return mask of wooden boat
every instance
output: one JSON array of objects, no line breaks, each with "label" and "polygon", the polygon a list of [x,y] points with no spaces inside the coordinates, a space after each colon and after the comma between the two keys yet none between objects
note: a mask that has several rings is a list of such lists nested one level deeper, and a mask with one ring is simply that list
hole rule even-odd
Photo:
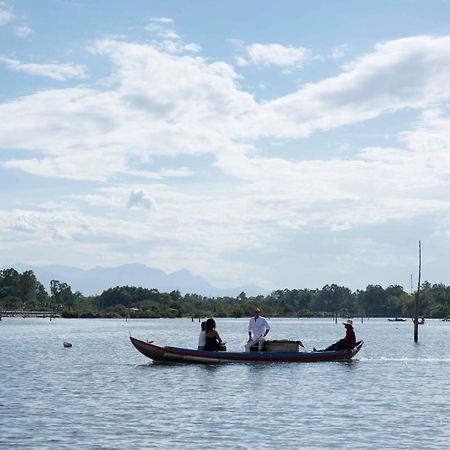
[{"label": "wooden boat", "polygon": [[243,352],[223,352],[199,350],[167,346],[163,347],[156,345],[151,341],[144,341],[130,336],[130,340],[137,350],[147,357],[155,361],[162,362],[193,363],[231,363],[254,362],[308,362],[331,361],[346,361],[352,359],[359,351],[363,345],[363,341],[358,341],[352,350],[327,351],[279,352],[279,353],[259,351]]}]

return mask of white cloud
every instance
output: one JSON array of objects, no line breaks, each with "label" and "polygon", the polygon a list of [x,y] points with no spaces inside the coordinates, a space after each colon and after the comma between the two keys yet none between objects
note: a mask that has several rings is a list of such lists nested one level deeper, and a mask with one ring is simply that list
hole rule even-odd
[{"label": "white cloud", "polygon": [[340,59],[344,57],[347,52],[349,48],[349,45],[347,44],[342,44],[340,45],[335,47],[331,50],[330,57],[333,59]]},{"label": "white cloud", "polygon": [[157,18],[153,18],[149,21],[156,23],[168,24],[172,25],[174,24],[174,20],[170,18],[166,17],[161,17]]},{"label": "white cloud", "polygon": [[[103,91],[86,87],[80,88],[48,90],[0,105],[0,147],[39,150],[39,158],[6,161],[6,166],[48,176],[103,180],[117,173],[133,172],[127,165],[128,158],[146,160],[152,155],[166,155],[216,153],[231,143],[229,134],[242,113],[255,104],[250,94],[239,91],[235,83],[237,76],[233,69],[225,63],[209,63],[204,59],[170,55],[147,45],[108,40],[97,44],[96,51],[111,58],[115,66],[114,83]],[[13,135],[7,132],[12,125],[16,131]]]},{"label": "white cloud", "polygon": [[[118,172],[131,172],[127,162],[131,156],[145,161],[152,155],[209,154],[238,159],[253,150],[252,140],[267,136],[279,139],[308,137],[314,131],[326,130],[376,117],[385,112],[414,107],[421,108],[450,98],[450,88],[446,81],[450,73],[450,38],[418,37],[378,44],[374,52],[357,60],[339,76],[303,86],[296,93],[271,101],[258,104],[251,95],[239,89],[236,83],[238,76],[232,67],[222,62],[210,62],[202,58],[168,54],[150,45],[134,44],[113,40],[100,41],[95,48],[96,53],[111,58],[114,68],[113,84],[103,91],[91,88],[61,89],[40,92],[0,106],[0,145],[9,148],[37,149],[44,157],[6,162],[8,166],[46,175],[101,179],[107,178]],[[73,154],[78,154],[83,171],[74,169]],[[110,162],[107,166],[101,162],[107,154]],[[13,135],[7,132],[12,126],[17,132]],[[246,146],[239,140],[245,138]]]},{"label": "white cloud", "polygon": [[178,54],[187,52],[194,53],[198,53],[201,51],[201,47],[195,43],[185,44],[180,40],[172,39],[166,39],[155,44],[155,47],[164,52],[174,54]]},{"label": "white cloud", "polygon": [[81,65],[65,64],[46,64],[26,63],[13,59],[4,57],[0,57],[0,62],[2,62],[11,70],[37,76],[41,76],[51,78],[59,81],[63,81],[74,78],[79,79],[86,79],[85,67]]},{"label": "white cloud", "polygon": [[116,155],[112,152],[106,151],[89,152],[78,149],[76,153],[50,157],[39,159],[35,158],[29,159],[14,159],[5,161],[2,165],[7,168],[22,170],[31,174],[39,176],[80,180],[90,180],[105,181],[114,174],[126,171],[126,166],[121,155]]},{"label": "white cloud", "polygon": [[255,64],[267,66],[270,65],[277,65],[285,68],[296,67],[302,67],[306,61],[312,57],[311,51],[303,47],[284,46],[279,44],[266,44],[254,43],[246,48],[250,61]]},{"label": "white cloud", "polygon": [[181,38],[175,30],[166,26],[166,24],[152,22],[145,26],[145,30],[151,33],[154,33],[161,38],[166,39],[181,40]]},{"label": "white cloud", "polygon": [[186,51],[194,53],[199,53],[202,49],[200,45],[194,43],[190,43],[190,44],[183,45],[182,49],[183,48]]},{"label": "white cloud", "polygon": [[139,191],[135,191],[133,190],[130,194],[127,204],[127,208],[140,207],[150,209],[156,209],[156,204],[153,198],[141,190]]},{"label": "white cloud", "polygon": [[[88,88],[66,89],[44,91],[0,106],[0,145],[9,148],[35,149],[44,153],[44,157],[6,162],[7,166],[45,175],[85,179],[107,179],[115,173],[133,173],[127,162],[129,156],[144,160],[152,155],[209,154],[218,155],[222,165],[223,158],[240,160],[241,156],[253,151],[251,140],[267,136],[278,138],[303,138],[316,131],[329,129],[376,117],[384,112],[413,107],[423,107],[448,98],[450,90],[445,80],[450,73],[450,60],[447,51],[450,46],[450,38],[419,37],[389,42],[377,46],[374,52],[357,60],[340,75],[314,84],[307,84],[294,94],[260,104],[256,103],[251,95],[239,89],[236,83],[238,76],[231,66],[221,62],[209,62],[202,58],[168,54],[152,46],[113,40],[99,41],[94,51],[111,59],[114,65],[114,83],[103,91]],[[13,135],[7,132],[12,126],[17,132]],[[241,145],[240,138],[247,140],[247,145]],[[102,161],[107,157],[109,162],[106,166]],[[14,117],[22,117],[19,123]]]},{"label": "white cloud", "polygon": [[[222,224],[217,223],[214,217],[224,205],[221,200],[211,213],[204,206],[205,198],[200,202],[198,197],[167,191],[167,196],[163,210],[159,209],[158,215],[138,215],[147,213],[147,208],[119,209],[120,217],[103,214],[92,215],[75,208],[68,208],[66,204],[52,205],[49,211],[27,210],[0,211],[0,219],[4,225],[0,231],[0,251],[10,253],[13,248],[16,259],[26,257],[27,261],[37,264],[47,264],[51,261],[82,267],[91,267],[95,265],[114,265],[135,260],[170,271],[187,267],[195,273],[202,273],[208,276],[229,277],[236,280],[236,266],[241,269],[237,278],[238,282],[244,282],[254,264],[237,264],[231,261],[221,261],[222,252],[239,250],[245,242],[245,249],[257,245],[260,238],[247,231],[240,220],[229,218]],[[113,188],[103,191],[105,198],[115,195]],[[80,207],[85,202],[80,198]],[[260,273],[264,273],[264,269],[258,268]],[[215,268],[220,267],[220,274]]]},{"label": "white cloud", "polygon": [[15,15],[8,3],[8,2],[4,1],[0,1],[0,26],[3,26],[15,20]]},{"label": "white cloud", "polygon": [[37,241],[41,240],[47,244],[55,237],[59,238],[63,236],[68,238],[73,235],[85,235],[91,231],[87,222],[76,211],[67,209],[51,212],[31,211],[15,209],[10,211],[0,211],[0,216],[5,226],[1,232],[1,236],[8,241],[13,242],[20,240],[24,242]]},{"label": "white cloud", "polygon": [[201,49],[200,45],[193,43],[185,44],[180,36],[173,27],[174,23],[173,19],[162,17],[164,18],[154,18],[150,20],[150,23],[145,26],[145,30],[155,35],[159,39],[152,43],[154,47],[159,49],[162,51],[174,54],[189,52],[194,53],[199,53]]},{"label": "white cloud", "polygon": [[0,26],[7,26],[11,27],[14,34],[19,37],[22,38],[28,37],[32,33],[32,29],[26,24],[26,19],[24,18],[18,19],[9,1],[0,1]]},{"label": "white cloud", "polygon": [[[447,39],[422,38],[385,43],[347,68],[343,74],[318,83],[304,86],[296,93],[278,100],[259,104],[236,84],[238,77],[232,67],[222,62],[210,62],[200,57],[167,54],[153,46],[106,39],[96,45],[95,52],[110,58],[114,65],[112,83],[102,91],[89,87],[43,91],[0,106],[0,147],[38,150],[39,158],[9,159],[4,165],[38,175],[87,180],[108,181],[121,174],[151,180],[152,184],[99,191],[83,200],[72,199],[80,209],[99,206],[99,211],[76,213],[88,222],[91,236],[142,243],[140,236],[165,244],[164,248],[152,246],[152,252],[166,262],[175,258],[181,265],[214,250],[207,262],[197,264],[199,271],[226,254],[251,249],[261,252],[276,248],[288,234],[322,225],[336,231],[361,226],[436,214],[450,214],[446,179],[450,166],[447,154],[449,121],[444,112],[430,109],[422,117],[415,131],[400,134],[399,146],[368,147],[345,159],[292,161],[272,156],[264,157],[256,151],[259,144],[251,141],[267,134],[276,137],[302,137],[319,130],[357,122],[396,109],[427,106],[446,99],[446,86],[429,88],[431,81],[442,84],[448,70]],[[219,183],[198,181],[178,187],[153,183],[174,175],[192,175],[190,169],[150,170],[152,158],[212,154],[213,168],[225,178]],[[51,217],[42,235],[51,231],[55,235],[76,238],[81,232],[68,222],[50,228]],[[405,68],[405,63],[414,64],[415,77],[398,75],[397,71]],[[143,216],[154,203],[158,205],[158,215]],[[136,167],[137,162],[145,162],[146,169]]]},{"label": "white cloud", "polygon": [[176,169],[161,169],[157,171],[133,170],[134,169],[127,170],[127,174],[131,176],[143,178],[150,179],[158,180],[166,178],[178,178],[191,177],[194,173],[193,171],[185,167],[181,167]]},{"label": "white cloud", "polygon": [[13,29],[14,33],[19,37],[23,37],[23,38],[27,37],[33,33],[33,30],[27,25],[17,25],[19,26],[14,26]]},{"label": "white cloud", "polygon": [[236,62],[237,66],[242,67],[248,66],[248,63],[246,59],[240,56],[236,58]]},{"label": "white cloud", "polygon": [[246,126],[246,136],[251,129],[258,136],[285,138],[305,137],[318,130],[328,130],[345,125],[373,119],[384,113],[410,108],[425,108],[434,104],[447,101],[450,97],[450,85],[446,81],[450,76],[450,36],[438,37],[419,36],[385,42],[376,46],[374,52],[364,55],[345,67],[344,72],[337,76],[314,83],[305,84],[295,93],[266,103],[259,108],[257,114],[252,116]]}]

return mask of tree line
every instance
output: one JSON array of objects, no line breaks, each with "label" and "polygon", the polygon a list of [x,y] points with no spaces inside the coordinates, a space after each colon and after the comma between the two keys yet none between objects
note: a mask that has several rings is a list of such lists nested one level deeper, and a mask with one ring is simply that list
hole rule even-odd
[{"label": "tree line", "polygon": [[[368,285],[366,289],[353,291],[348,288],[334,284],[327,285],[320,289],[281,289],[273,291],[269,295],[248,296],[243,291],[237,296],[211,297],[190,293],[182,295],[177,289],[169,293],[147,288],[131,286],[119,286],[108,289],[96,296],[85,296],[79,292],[73,292],[71,286],[64,282],[51,280],[49,293],[31,270],[20,273],[13,268],[0,270],[0,310],[52,311],[63,317],[129,317],[133,318],[186,317],[247,317],[252,314],[255,306],[259,306],[267,317],[310,317],[314,316],[367,317],[412,317],[414,306],[414,293],[408,293],[399,285],[392,285],[385,288],[379,285]],[[433,284],[426,281],[420,285],[420,316],[435,318],[450,318],[450,287],[441,283]]]}]

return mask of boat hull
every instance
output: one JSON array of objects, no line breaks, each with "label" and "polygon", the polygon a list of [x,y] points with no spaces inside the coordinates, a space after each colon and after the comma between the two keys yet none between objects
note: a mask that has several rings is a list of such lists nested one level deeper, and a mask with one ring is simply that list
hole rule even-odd
[{"label": "boat hull", "polygon": [[141,353],[152,360],[160,362],[193,363],[204,363],[208,364],[227,363],[268,362],[308,362],[331,361],[347,361],[353,358],[359,351],[363,345],[363,341],[359,341],[353,350],[303,352],[281,353],[257,352],[221,352],[197,350],[167,346],[163,347],[156,345],[151,342],[141,340],[131,336],[130,339],[135,348]]}]

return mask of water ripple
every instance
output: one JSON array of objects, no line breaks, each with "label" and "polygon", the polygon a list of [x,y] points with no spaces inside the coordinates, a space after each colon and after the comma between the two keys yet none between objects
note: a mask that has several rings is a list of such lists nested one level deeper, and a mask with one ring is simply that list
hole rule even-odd
[{"label": "water ripple", "polygon": [[[172,345],[195,346],[199,324],[188,320],[139,320],[126,322],[117,320],[61,320],[51,323],[40,320],[3,320],[0,325],[0,369],[2,377],[0,384],[0,448],[41,449],[125,449],[170,448],[273,449],[324,448],[383,449],[449,448],[450,430],[447,387],[450,376],[450,353],[446,346],[450,336],[450,326],[429,321],[422,331],[420,345],[412,343],[412,327],[394,327],[386,321],[371,320],[355,326],[358,334],[366,343],[356,361],[348,363],[290,364],[184,365],[160,365],[150,363],[131,346],[128,339],[130,333]],[[325,345],[340,337],[343,327],[326,320],[271,320],[273,338],[301,338],[309,347]],[[219,330],[228,342],[230,350],[241,348],[245,335],[246,320],[217,320]],[[62,348],[64,338],[74,343],[71,349]]]}]

